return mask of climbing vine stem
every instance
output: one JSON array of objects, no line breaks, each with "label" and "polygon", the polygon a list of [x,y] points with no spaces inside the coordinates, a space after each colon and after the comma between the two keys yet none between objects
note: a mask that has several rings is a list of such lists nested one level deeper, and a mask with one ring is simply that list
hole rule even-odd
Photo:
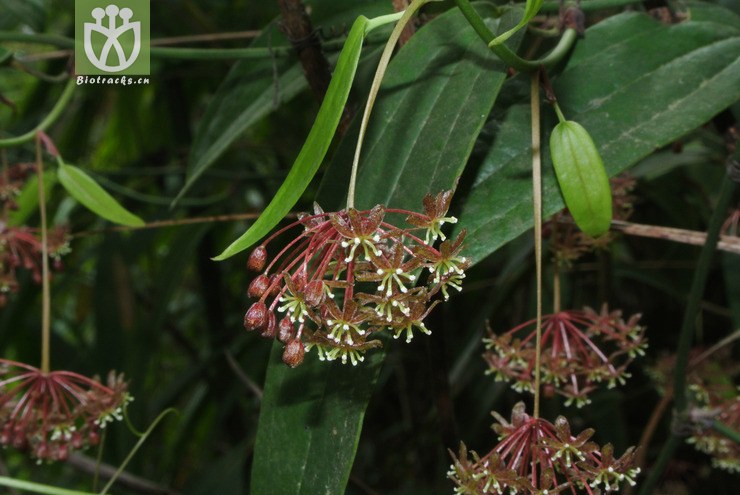
[{"label": "climbing vine stem", "polygon": [[75,88],[75,80],[70,77],[58,101],[49,113],[35,128],[24,134],[19,136],[5,139],[0,139],[0,148],[10,147],[22,144],[30,141],[37,137],[37,133],[45,131],[50,126],[61,116],[62,112],[70,101]]},{"label": "climbing vine stem", "polygon": [[[548,55],[536,60],[527,60],[520,57],[504,44],[500,44],[489,47],[498,57],[508,65],[521,72],[531,72],[537,70],[541,67],[549,68],[561,61],[574,45],[577,38],[577,31],[572,28],[567,28],[563,33],[558,43]],[[457,6],[479,36],[487,45],[496,37],[468,0],[454,0]]]}]

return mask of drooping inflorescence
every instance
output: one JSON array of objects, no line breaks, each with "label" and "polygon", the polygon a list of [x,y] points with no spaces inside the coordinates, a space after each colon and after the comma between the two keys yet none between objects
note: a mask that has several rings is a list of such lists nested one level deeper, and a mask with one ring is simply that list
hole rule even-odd
[{"label": "drooping inflorescence", "polygon": [[97,380],[67,371],[44,372],[27,364],[0,359],[0,445],[28,451],[31,456],[41,461],[66,460],[71,451],[95,445],[99,442],[101,430],[110,422],[122,419],[122,409],[132,398],[127,391],[127,386],[122,375],[110,372],[105,386]]},{"label": "drooping inflorescence", "polygon": [[[15,292],[19,289],[18,276],[18,270],[22,268],[31,272],[34,281],[41,283],[41,247],[40,230],[23,226],[9,225],[9,219],[10,213],[18,208],[16,200],[26,180],[29,173],[33,171],[35,164],[17,164],[4,168],[0,173],[0,307],[5,305],[8,293]],[[60,257],[69,251],[68,236],[65,228],[56,228],[49,231],[47,242],[49,255],[54,261],[54,268],[61,268],[61,262]]]},{"label": "drooping inflorescence", "polygon": [[[430,333],[423,321],[435,305],[433,297],[439,291],[447,300],[450,289],[460,290],[469,261],[460,254],[465,233],[461,232],[454,241],[445,238],[440,227],[446,223],[455,223],[457,219],[446,215],[452,196],[452,190],[424,197],[424,213],[376,206],[369,210],[351,209],[326,213],[316,205],[314,214],[301,216],[298,221],[278,231],[252,251],[247,268],[260,273],[249,286],[248,295],[258,299],[246,312],[244,325],[247,330],[255,330],[268,339],[276,337],[286,345],[282,360],[292,367],[302,362],[305,351],[315,347],[321,360],[340,360],[354,365],[363,360],[365,351],[381,344],[371,337],[385,333],[410,341],[415,332]],[[281,234],[300,226],[301,232],[268,261],[268,244]],[[385,213],[404,214],[409,227],[401,228],[385,221]],[[433,246],[438,239],[442,241],[438,246]]]},{"label": "drooping inflorescence", "polygon": [[[619,310],[610,312],[605,304],[599,313],[588,307],[581,311],[571,310],[543,316],[542,330],[541,376],[545,392],[552,391],[567,397],[567,405],[574,403],[579,407],[589,402],[588,395],[603,381],[610,388],[622,383],[631,375],[625,370],[634,357],[644,354],[646,344],[643,327],[638,324],[640,315],[634,315],[625,322]],[[513,388],[518,391],[534,392],[536,351],[535,347],[536,321],[532,319],[498,336],[489,330],[489,337],[484,340],[487,349],[483,356],[489,366],[487,373],[493,374],[497,380],[513,382]]]},{"label": "drooping inflorescence", "polygon": [[632,468],[636,451],[631,447],[620,458],[615,458],[611,444],[602,447],[589,440],[595,431],[588,429],[574,436],[566,419],[560,415],[554,423],[527,415],[523,402],[513,408],[511,424],[496,414],[498,424],[494,424],[493,429],[499,436],[499,442],[489,453],[482,457],[472,451],[469,455],[465,445],[461,444],[459,455],[449,452],[454,460],[447,475],[455,484],[455,493],[461,495],[501,495],[505,493],[516,494],[549,495],[560,493],[586,493],[590,495],[618,490],[624,483],[635,485],[634,477],[639,473],[639,468]]}]

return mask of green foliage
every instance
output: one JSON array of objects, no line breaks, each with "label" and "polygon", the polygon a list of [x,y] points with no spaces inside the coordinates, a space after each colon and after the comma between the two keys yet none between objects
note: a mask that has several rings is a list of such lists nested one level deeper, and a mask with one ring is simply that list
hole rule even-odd
[{"label": "green foliage", "polygon": [[[694,20],[667,27],[643,14],[624,12],[590,28],[585,39],[578,44],[568,63],[553,85],[564,114],[587,129],[599,150],[608,174],[614,176],[646,156],[657,148],[677,139],[708,120],[740,97],[740,63],[734,55],[740,46],[740,30],[717,22],[717,18]],[[530,166],[529,120],[527,106],[514,104],[497,121],[500,131],[481,167],[457,227],[468,229],[467,254],[479,261],[531,227],[531,189],[526,173]],[[549,150],[543,146],[543,216],[552,215],[564,206],[548,161]]]},{"label": "green foliage", "polygon": [[59,181],[69,194],[91,211],[103,218],[118,224],[133,227],[144,225],[144,221],[140,218],[127,210],[121,205],[80,168],[66,164],[60,159],[59,163],[58,176]]}]

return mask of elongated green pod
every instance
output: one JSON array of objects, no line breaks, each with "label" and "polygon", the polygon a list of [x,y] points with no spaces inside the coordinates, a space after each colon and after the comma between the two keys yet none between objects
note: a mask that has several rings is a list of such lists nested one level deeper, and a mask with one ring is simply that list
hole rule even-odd
[{"label": "elongated green pod", "polygon": [[606,233],[609,229],[612,217],[612,206],[610,184],[603,162],[593,141],[585,128],[574,121],[562,121],[553,129],[550,139],[550,153],[560,188],[566,204],[578,227],[588,235],[595,237]]}]

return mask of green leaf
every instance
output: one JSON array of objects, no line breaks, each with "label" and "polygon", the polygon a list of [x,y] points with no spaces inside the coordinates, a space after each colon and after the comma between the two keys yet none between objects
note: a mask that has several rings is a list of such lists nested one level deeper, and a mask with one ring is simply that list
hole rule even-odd
[{"label": "green leaf", "polygon": [[[33,175],[27,179],[15,200],[18,207],[16,210],[9,212],[7,223],[12,226],[17,226],[24,225],[31,214],[35,212],[38,207],[39,202],[38,185],[38,175]],[[57,181],[57,175],[55,170],[44,170],[44,184],[45,194],[48,195]]]},{"label": "green leaf", "polygon": [[[740,28],[709,21],[690,21],[670,26],[663,25],[643,14],[624,13],[605,20],[589,29],[584,40],[579,42],[562,74],[554,82],[554,89],[564,113],[587,128],[600,152],[608,174],[613,176],[633,165],[659,147],[669,143],[704,123],[740,98]],[[497,123],[499,128],[495,140],[482,166],[460,217],[457,229],[468,228],[466,255],[478,261],[532,227],[531,196],[531,165],[529,108],[524,105],[512,105]],[[543,215],[552,215],[564,206],[548,158],[548,150],[543,146]]]},{"label": "green leaf", "polygon": [[[381,203],[394,207],[420,209],[424,193],[450,188],[466,163],[476,139],[506,77],[506,68],[496,60],[458,12],[453,10],[436,18],[415,34],[398,53],[389,66],[371,121],[361,162],[356,199],[359,209]],[[318,361],[314,353],[309,353],[301,366],[291,370],[281,362],[281,345],[275,344],[268,369],[255,448],[251,492],[277,495],[344,494],[357,446],[366,407],[373,390],[384,355],[380,349],[368,353],[366,361],[356,367]],[[324,177],[320,202],[337,206],[343,201],[355,142],[348,134]],[[478,9],[484,17],[490,17],[495,9],[484,5]],[[517,20],[507,16],[501,24],[511,25]],[[494,29],[499,22],[488,19]]]},{"label": "green leaf", "polygon": [[508,40],[515,33],[526,26],[529,22],[538,12],[542,6],[544,0],[527,0],[522,18],[517,25],[494,38],[489,44],[489,46],[493,46],[501,44]]},{"label": "green leaf", "polygon": [[144,221],[124,208],[88,175],[80,169],[74,166],[59,162],[58,178],[60,182],[70,195],[94,213],[101,217],[117,224],[134,227],[144,225]]},{"label": "green leaf", "polygon": [[347,100],[360,56],[368,18],[360,16],[353,24],[341,53],[329,86],[315,121],[303,146],[288,175],[270,203],[252,226],[220,254],[214,260],[224,260],[246,249],[259,240],[284,218],[303,193],[320,166],[332,141]]},{"label": "green leaf", "polygon": [[611,193],[609,180],[597,148],[585,128],[573,121],[562,121],[554,128],[550,137],[550,153],[559,186],[565,202],[578,227],[587,234],[594,237],[599,236],[608,231],[612,217]]}]

